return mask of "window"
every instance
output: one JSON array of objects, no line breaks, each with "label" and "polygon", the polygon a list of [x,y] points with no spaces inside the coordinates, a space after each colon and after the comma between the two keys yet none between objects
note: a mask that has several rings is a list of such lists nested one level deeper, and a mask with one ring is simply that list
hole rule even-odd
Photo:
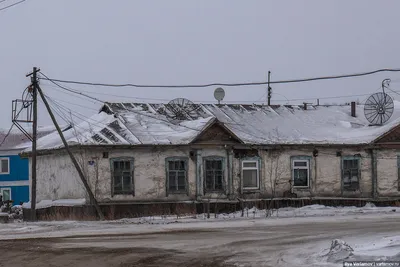
[{"label": "window", "polygon": [[171,159],[167,159],[167,189],[169,193],[179,193],[186,192],[187,176],[187,167],[188,163],[187,159],[177,159],[169,158]]},{"label": "window", "polygon": [[292,172],[293,180],[293,187],[304,188],[309,187],[310,175],[309,160],[305,159],[293,159],[292,162],[292,166],[293,174]]},{"label": "window", "polygon": [[9,158],[0,158],[0,174],[9,174]]},{"label": "window", "polygon": [[133,159],[112,159],[112,168],[113,194],[132,194],[134,193],[133,182]]},{"label": "window", "polygon": [[259,189],[259,162],[256,160],[246,160],[242,161],[242,176],[243,188],[246,189]]},{"label": "window", "polygon": [[224,175],[223,162],[222,158],[214,158],[212,159],[205,159],[204,164],[204,174],[205,178],[204,181],[205,191],[222,191],[223,189],[223,183]]},{"label": "window", "polygon": [[359,180],[360,176],[359,167],[359,159],[357,158],[353,158],[349,159],[343,159],[342,165],[343,171],[342,175],[343,189],[348,191],[355,190],[359,189]]},{"label": "window", "polygon": [[3,201],[6,201],[11,200],[11,188],[1,188],[1,192],[0,190],[2,197]]}]

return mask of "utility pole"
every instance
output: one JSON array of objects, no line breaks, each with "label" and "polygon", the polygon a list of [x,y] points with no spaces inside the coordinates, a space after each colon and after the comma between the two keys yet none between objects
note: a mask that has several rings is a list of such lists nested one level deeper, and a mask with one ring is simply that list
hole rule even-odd
[{"label": "utility pole", "polygon": [[267,94],[268,98],[267,103],[268,101],[268,106],[270,106],[271,102],[270,104],[272,93],[272,88],[270,86],[270,76],[271,72],[269,70],[268,72],[268,89]]},{"label": "utility pole", "polygon": [[65,148],[69,155],[73,164],[74,165],[83,184],[89,196],[91,204],[93,204],[94,205],[98,215],[99,215],[100,220],[104,220],[104,216],[93,194],[85,176],[80,167],[67,142],[57,122],[48,102],[41,89],[40,86],[37,86],[37,90],[42,100],[43,101],[50,116],[54,125],[55,126],[60,137],[61,138]]},{"label": "utility pole", "polygon": [[33,107],[33,115],[32,138],[32,146],[31,177],[31,220],[36,222],[36,201],[37,169],[37,122],[38,118],[37,111],[37,94],[38,84],[37,73],[41,70],[34,67],[32,72],[26,76],[31,76],[31,81],[30,90],[32,95]]}]

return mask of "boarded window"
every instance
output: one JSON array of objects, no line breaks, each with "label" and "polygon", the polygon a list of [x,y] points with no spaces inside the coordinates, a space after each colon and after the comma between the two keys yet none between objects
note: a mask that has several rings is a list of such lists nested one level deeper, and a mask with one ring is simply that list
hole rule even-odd
[{"label": "boarded window", "polygon": [[296,159],[292,160],[292,171],[293,187],[309,187],[310,175],[309,160],[304,159]]},{"label": "boarded window", "polygon": [[222,191],[223,189],[224,171],[222,158],[220,159],[206,159],[204,162],[204,175],[205,191]]},{"label": "boarded window", "polygon": [[246,189],[259,189],[259,162],[255,160],[246,160],[242,161],[242,176],[243,188]]},{"label": "boarded window", "polygon": [[112,163],[113,185],[113,194],[133,194],[134,190],[133,185],[133,160],[129,160],[111,159]]},{"label": "boarded window", "polygon": [[0,174],[9,174],[9,158],[1,158],[0,161]]},{"label": "boarded window", "polygon": [[359,188],[360,171],[359,168],[359,159],[357,158],[354,158],[350,159],[343,159],[342,166],[342,176],[343,190],[350,191],[358,190]]},{"label": "boarded window", "polygon": [[169,193],[179,193],[186,192],[187,184],[187,167],[188,163],[187,159],[167,159],[167,189]]}]

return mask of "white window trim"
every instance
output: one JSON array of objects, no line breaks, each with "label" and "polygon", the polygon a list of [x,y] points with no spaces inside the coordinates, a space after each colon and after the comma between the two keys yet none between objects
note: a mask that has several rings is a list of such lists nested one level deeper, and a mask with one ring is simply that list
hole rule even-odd
[{"label": "white window trim", "polygon": [[[6,175],[10,174],[10,158],[8,157],[0,157],[0,175]],[[1,161],[4,161],[2,160],[7,160],[8,166],[8,172],[2,172],[1,167]]]},{"label": "white window trim", "polygon": [[4,200],[5,202],[4,197],[3,191],[8,190],[9,190],[10,194],[10,200],[12,200],[12,192],[11,187],[3,187],[5,188],[0,188],[0,191],[3,198],[3,202]]},{"label": "white window trim", "polygon": [[[244,187],[243,185],[243,189],[248,190],[256,190],[260,189],[260,177],[259,172],[260,174],[259,165],[259,161],[257,160],[242,160],[242,168],[241,172],[242,178],[242,184],[243,182],[244,177],[243,172],[245,170],[256,170],[257,172],[257,186],[255,187]],[[256,167],[244,167],[244,163],[256,163]]]},{"label": "white window trim", "polygon": [[[292,180],[293,188],[310,188],[310,167],[309,160],[305,159],[293,159],[292,162]],[[307,171],[307,186],[295,186],[294,183],[294,173],[295,169],[306,169]],[[306,162],[307,165],[305,166],[295,166],[295,162]]]}]

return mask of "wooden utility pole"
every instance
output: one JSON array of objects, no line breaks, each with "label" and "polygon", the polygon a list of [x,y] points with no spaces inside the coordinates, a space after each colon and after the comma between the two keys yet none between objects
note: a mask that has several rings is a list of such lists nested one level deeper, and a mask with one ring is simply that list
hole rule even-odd
[{"label": "wooden utility pole", "polygon": [[57,122],[48,102],[41,89],[38,85],[37,90],[39,93],[42,100],[43,101],[50,116],[54,125],[55,126],[60,137],[61,138],[65,148],[69,155],[73,164],[74,165],[83,184],[89,196],[91,204],[93,204],[94,205],[100,219],[100,220],[104,220],[104,216],[93,194],[85,176],[79,165],[68,144]]},{"label": "wooden utility pole", "polygon": [[37,91],[38,85],[37,74],[40,70],[34,67],[32,72],[26,76],[31,76],[31,84],[30,88],[33,100],[33,115],[32,138],[32,146],[31,177],[31,220],[36,222],[36,201],[37,169],[37,122],[38,118],[37,111]]},{"label": "wooden utility pole", "polygon": [[270,86],[270,76],[271,72],[269,70],[268,73],[268,89],[267,93],[268,101],[267,99],[268,105],[269,107],[271,103],[270,104],[271,100],[272,92],[272,88]]}]

